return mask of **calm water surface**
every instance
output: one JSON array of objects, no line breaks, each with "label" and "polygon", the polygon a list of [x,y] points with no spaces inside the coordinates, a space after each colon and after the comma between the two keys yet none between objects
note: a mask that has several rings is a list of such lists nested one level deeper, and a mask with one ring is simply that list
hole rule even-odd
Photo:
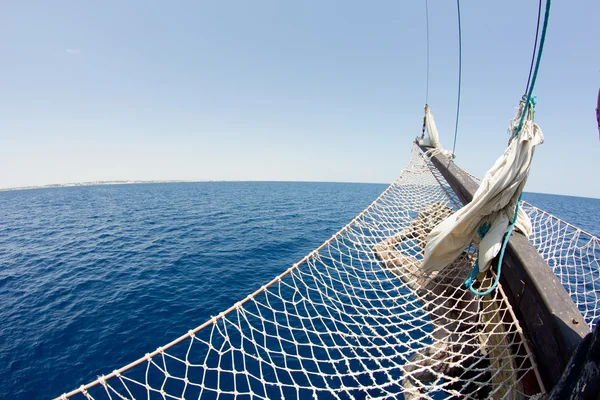
[{"label": "calm water surface", "polygon": [[[377,197],[387,186],[378,184],[238,182],[232,183],[182,183],[81,187],[0,192],[0,398],[41,399],[61,394],[133,360],[193,328],[252,292],[326,240]],[[526,193],[526,200],[596,235],[600,234],[600,200]]]}]

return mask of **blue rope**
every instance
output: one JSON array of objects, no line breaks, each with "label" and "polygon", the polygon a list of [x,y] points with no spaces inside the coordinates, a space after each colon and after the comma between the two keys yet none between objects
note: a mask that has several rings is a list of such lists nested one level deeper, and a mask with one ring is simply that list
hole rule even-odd
[{"label": "blue rope", "polygon": [[[469,288],[471,287],[472,283],[476,276],[478,272],[479,266],[479,259],[477,258],[475,265],[470,275],[466,281],[465,282],[466,287]],[[483,239],[491,227],[489,223],[485,223],[480,226],[478,233],[480,239]]]},{"label": "blue rope", "polygon": [[542,0],[538,0],[538,9],[536,29],[536,33],[534,41],[534,47],[532,52],[532,56],[531,60],[529,73],[525,93],[528,92],[531,81],[531,79],[535,62],[536,54],[537,47],[540,30],[541,15],[542,5]]},{"label": "blue rope", "polygon": [[[547,30],[551,5],[551,0],[547,0],[546,4],[544,20],[542,31],[534,72],[525,99],[525,103],[519,123],[514,136],[518,137],[522,128],[525,117],[528,112],[529,107],[535,107],[535,98],[532,94],[536,82],[544,46]],[[515,226],[522,197],[522,192],[518,198],[513,219],[503,242],[497,266],[497,273],[493,284],[489,289],[483,292],[479,292],[472,287],[472,283],[479,271],[479,258],[477,258],[473,269],[470,275],[465,282],[465,286],[475,295],[480,296],[484,296],[491,293],[498,285],[501,273],[501,268],[507,244]],[[481,227],[480,230],[480,237],[483,238],[481,234]],[[455,141],[456,139],[456,131],[455,133]],[[484,232],[487,232],[488,227]]]},{"label": "blue rope", "polygon": [[474,267],[469,277],[465,282],[465,286],[469,289],[472,294],[479,296],[484,296],[490,294],[498,285],[501,273],[502,264],[507,244],[510,237],[514,229],[516,222],[518,214],[520,204],[522,197],[522,192],[518,198],[513,219],[506,235],[501,249],[497,267],[497,273],[494,281],[490,288],[484,292],[480,292],[474,289],[472,286],[473,281],[478,272],[479,266],[479,258],[477,259]]},{"label": "blue rope", "polygon": [[532,100],[532,95],[534,87],[536,82],[544,46],[546,36],[550,10],[551,6],[551,0],[547,0],[546,5],[544,20],[537,58],[532,80],[525,100],[525,106],[520,119],[519,124],[515,133],[516,138],[519,134],[523,124],[526,113],[527,108]]}]

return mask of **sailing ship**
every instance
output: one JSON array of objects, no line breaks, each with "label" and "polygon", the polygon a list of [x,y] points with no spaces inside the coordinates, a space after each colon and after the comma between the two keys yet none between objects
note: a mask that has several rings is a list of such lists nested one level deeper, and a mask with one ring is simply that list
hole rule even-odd
[{"label": "sailing ship", "polygon": [[66,393],[56,399],[220,398],[466,398],[471,399],[576,398],[597,393],[599,355],[600,239],[520,199],[535,147],[543,142],[543,135],[534,121],[535,102],[532,94],[544,40],[550,2],[548,2],[534,73],[509,129],[509,146],[482,180],[459,168],[451,153],[441,147],[431,108],[426,105],[423,136],[414,140],[409,162],[397,178],[375,201],[327,241],[253,293],[197,327],[127,365]]}]

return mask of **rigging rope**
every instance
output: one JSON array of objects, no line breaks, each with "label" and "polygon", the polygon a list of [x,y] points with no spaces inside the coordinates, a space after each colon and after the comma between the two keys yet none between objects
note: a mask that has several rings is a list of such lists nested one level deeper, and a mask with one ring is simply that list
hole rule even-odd
[{"label": "rigging rope", "polygon": [[526,89],[524,92],[524,94],[528,93],[529,87],[531,80],[534,65],[536,52],[537,48],[539,32],[540,24],[541,12],[542,4],[542,0],[539,0],[538,5],[538,9],[536,29],[536,33],[534,43],[534,47],[532,52],[532,56],[530,66],[529,74],[527,82]]},{"label": "rigging rope", "polygon": [[461,21],[460,4],[460,0],[457,0],[458,27],[458,42],[459,46],[458,63],[458,91],[457,100],[456,119],[455,126],[454,139],[452,153],[455,154],[455,150],[456,146],[459,118],[461,94],[462,70],[462,32]]},{"label": "rigging rope", "polygon": [[428,106],[429,81],[430,71],[430,56],[429,23],[428,6],[428,2],[429,1],[425,0],[425,5],[426,27],[426,89],[425,114],[423,118],[423,122],[422,129],[421,139],[424,139],[427,121],[427,116],[426,114]]},{"label": "rigging rope", "polygon": [[536,63],[533,75],[529,89],[527,99],[527,104],[531,99],[534,87],[536,82],[544,47],[546,36],[549,19],[550,10],[551,6],[551,0],[546,0],[546,6],[541,38],[540,40],[538,54],[536,59]]},{"label": "rigging rope", "polygon": [[[535,67],[532,77],[531,72],[531,67],[533,67],[533,57],[530,69],[530,73],[531,83],[528,78],[526,94],[524,97],[521,114],[517,128],[514,132],[512,140],[517,140],[522,129],[526,116],[532,120],[535,107],[535,97],[532,95],[538,73],[546,35],[550,9],[551,4],[551,0],[547,0],[544,21],[539,49],[536,60]],[[495,280],[491,287],[487,290],[483,292],[478,292],[472,288],[473,280],[477,273],[475,268],[465,282],[465,286],[474,294],[479,296],[483,296],[492,292],[497,285],[500,277],[501,267],[508,242],[513,231],[517,219],[517,215],[522,196],[521,192],[516,203],[515,212],[513,219],[503,240],[502,246],[500,251]],[[539,12],[538,14],[538,27],[539,25]],[[537,42],[537,30],[536,32],[536,44]],[[541,10],[541,0],[539,4]],[[534,48],[534,57],[535,55],[535,46]]]},{"label": "rigging rope", "polygon": [[426,99],[425,104],[428,104],[429,82],[430,70],[430,48],[429,25],[428,4],[428,0],[425,0],[426,27],[426,95]]},{"label": "rigging rope", "polygon": [[[551,0],[547,0],[546,4],[544,20],[540,42],[533,74],[530,86],[525,99],[525,108],[527,108],[532,101],[532,95],[534,87],[536,82],[539,69],[545,41],[547,30],[551,5]],[[518,136],[521,130],[523,122],[526,114],[525,109],[521,116],[521,118],[517,129],[515,132],[515,136]]]}]

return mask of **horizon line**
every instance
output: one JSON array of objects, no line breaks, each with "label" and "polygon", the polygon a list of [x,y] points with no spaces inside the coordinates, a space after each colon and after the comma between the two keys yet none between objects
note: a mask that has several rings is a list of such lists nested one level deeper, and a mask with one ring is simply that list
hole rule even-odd
[{"label": "horizon line", "polygon": [[[149,184],[170,183],[223,183],[246,182],[285,183],[333,183],[356,184],[365,184],[390,185],[394,182],[368,182],[346,181],[323,181],[301,180],[102,180],[100,181],[89,181],[36,185],[16,187],[0,188],[0,192],[28,190],[43,189],[54,189],[70,187],[89,187],[98,186],[121,185]],[[567,194],[554,193],[531,191],[524,191],[524,193],[550,195],[585,198],[599,200],[600,198],[585,196],[578,196]]]},{"label": "horizon line", "polygon": [[368,182],[346,181],[323,181],[301,180],[238,180],[217,179],[213,180],[111,180],[89,181],[62,183],[57,183],[25,186],[0,188],[0,192],[5,191],[31,190],[34,189],[47,189],[69,187],[96,186],[147,184],[170,183],[208,183],[231,182],[271,182],[275,183],[279,182],[300,183],[340,183],[363,184],[373,184],[390,185],[392,182]]}]

